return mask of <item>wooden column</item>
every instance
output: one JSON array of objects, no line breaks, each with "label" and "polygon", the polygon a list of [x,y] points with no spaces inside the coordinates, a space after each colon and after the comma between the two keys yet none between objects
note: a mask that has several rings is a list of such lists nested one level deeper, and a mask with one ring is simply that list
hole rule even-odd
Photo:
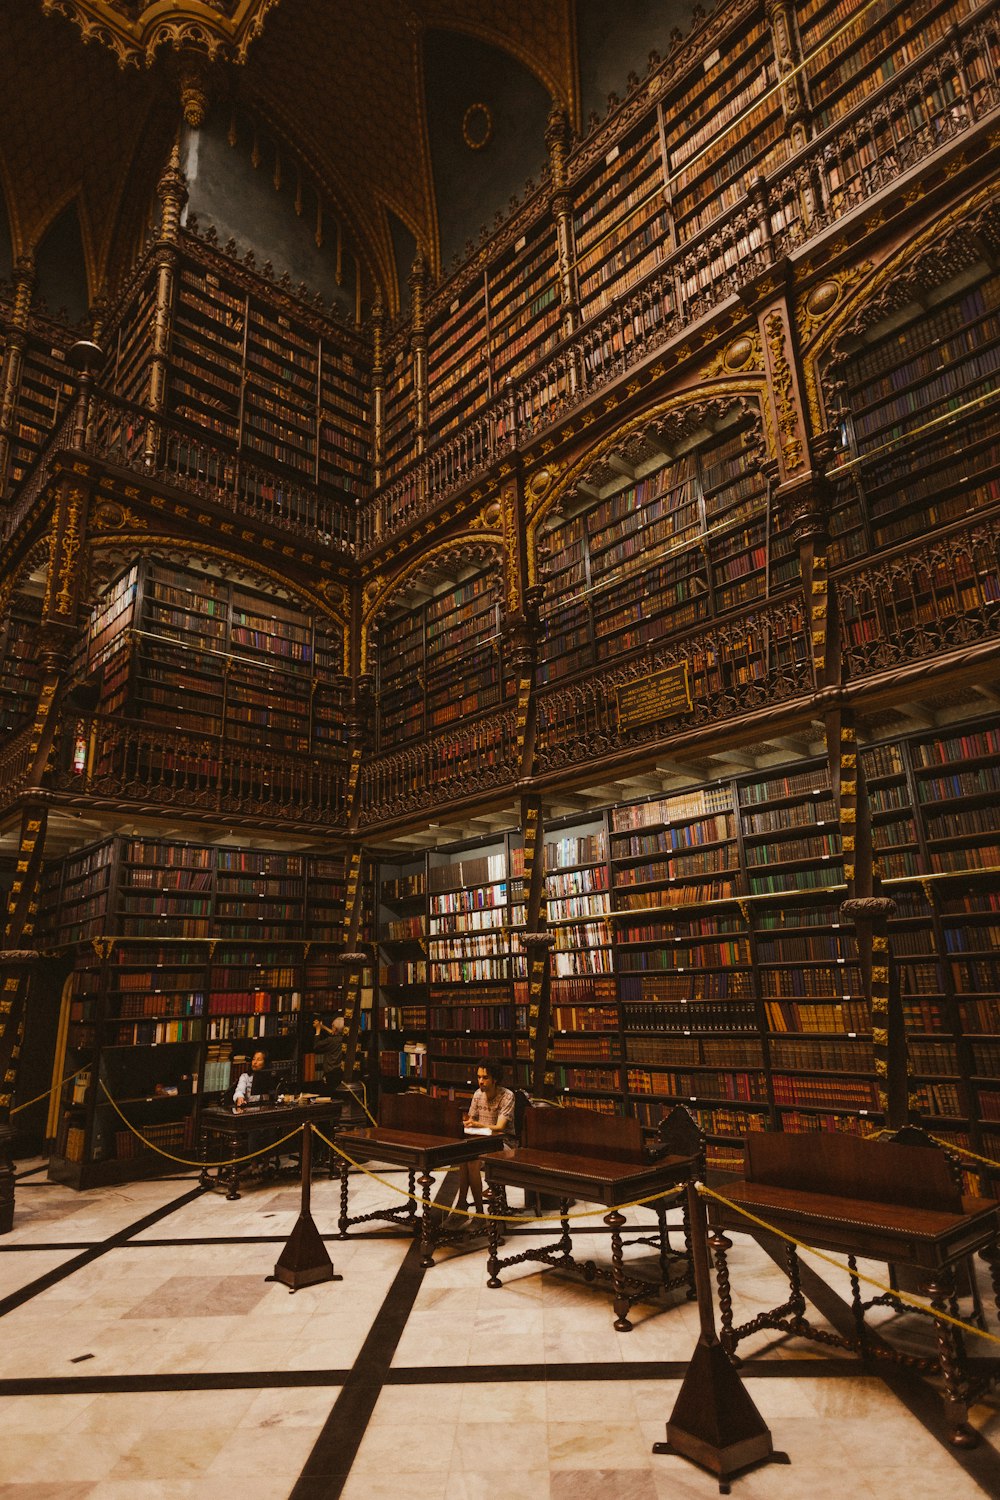
[{"label": "wooden column", "polygon": [[10,323],[0,376],[0,496],[6,492],[13,440],[16,410],[19,396],[35,272],[34,259],[28,256],[16,259],[13,270],[14,301],[10,316]]},{"label": "wooden column", "polygon": [[[187,188],[180,167],[179,149],[175,144],[157,186],[157,192],[161,205],[160,234],[156,244],[155,259],[157,273],[149,386],[146,403],[152,412],[161,413],[165,408],[167,381],[167,362],[170,348],[178,253],[178,240],[181,211],[187,199]],[[154,424],[148,424],[146,460],[148,466],[154,465],[156,436]]]},{"label": "wooden column", "polygon": [[[383,480],[384,458],[385,372],[384,351],[385,313],[380,289],[376,288],[370,319],[372,342],[372,425],[373,487],[378,490]],[[376,510],[376,536],[372,540],[379,540],[379,514]]]},{"label": "wooden column", "polygon": [[812,118],[807,81],[801,66],[802,57],[800,40],[792,0],[765,0],[765,12],[772,31],[777,74],[782,87],[781,94],[786,130],[794,150],[798,150],[808,142],[812,133]]},{"label": "wooden column", "polygon": [[413,361],[414,389],[414,422],[417,454],[421,454],[426,450],[429,420],[426,314],[427,267],[422,253],[419,248],[408,278],[408,283],[411,290],[411,332],[410,343]]},{"label": "wooden column", "polygon": [[561,337],[566,338],[572,335],[579,323],[579,300],[573,220],[573,201],[568,179],[568,159],[572,137],[568,118],[564,109],[557,105],[552,108],[547,120],[545,139],[548,150],[552,188],[550,203],[556,234],[561,321]]}]

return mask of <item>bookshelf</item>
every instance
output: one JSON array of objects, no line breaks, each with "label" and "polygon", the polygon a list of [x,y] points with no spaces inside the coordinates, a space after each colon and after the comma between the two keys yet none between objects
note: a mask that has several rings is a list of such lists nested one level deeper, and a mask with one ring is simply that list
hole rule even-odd
[{"label": "bookshelf", "polygon": [[[869,331],[867,346],[846,360],[838,373],[844,475],[837,482],[833,560],[839,563],[864,554],[870,547],[885,548],[1000,502],[1000,449],[992,406],[1000,360],[1000,276],[982,274],[975,285],[941,286],[930,309],[888,329],[884,324]],[[970,407],[959,444],[948,415]],[[868,622],[862,619],[851,621],[852,637],[863,641]]]},{"label": "bookshelf", "polygon": [[425,857],[405,861],[379,863],[378,951],[379,971],[378,1058],[380,1086],[386,1090],[401,1087],[401,1081],[425,1084],[427,1077],[428,1034],[428,911]]},{"label": "bookshelf", "polygon": [[386,478],[391,479],[414,457],[415,419],[415,392],[413,358],[409,347],[400,341],[392,354],[387,354],[386,361],[384,408],[383,455]]},{"label": "bookshelf", "polygon": [[435,437],[442,437],[485,406],[493,393],[489,354],[491,346],[487,281],[485,274],[476,277],[451,300],[441,316],[433,320],[428,328],[427,357],[430,425]]},{"label": "bookshelf", "polygon": [[439,583],[431,597],[389,615],[380,624],[377,647],[378,717],[379,748],[388,748],[468,719],[499,705],[504,695],[507,677],[500,634],[500,607],[495,572],[476,568],[457,581]]},{"label": "bookshelf", "polygon": [[650,273],[670,249],[665,193],[665,176],[660,114],[653,108],[636,128],[609,148],[603,159],[575,187],[573,226],[578,290],[582,320],[593,318]]},{"label": "bookshelf", "polygon": [[486,275],[486,291],[489,314],[489,355],[493,392],[501,392],[507,383],[519,379],[529,367],[543,360],[558,340],[561,310],[554,226],[544,218],[537,221],[489,266]]},{"label": "bookshelf", "polygon": [[36,643],[41,614],[41,601],[22,594],[0,624],[0,734],[15,734],[31,722],[37,703],[40,675],[35,656]]},{"label": "bookshelf", "polygon": [[[87,1067],[85,1079],[65,1086],[51,1175],[82,1187],[165,1169],[162,1158],[144,1148],[122,1123],[107,1094],[121,1106],[129,1120],[155,1145],[192,1157],[201,1098],[225,1097],[258,1044],[268,1049],[269,1065],[291,1081],[313,1082],[312,1016],[330,1017],[342,1004],[343,975],[335,960],[343,928],[345,865],[343,856],[170,842],[148,837],[116,835],[66,858],[46,871],[40,928],[45,945],[72,949],[73,965],[68,992],[66,1068]],[[368,1032],[369,996],[362,990],[362,1031]]]},{"label": "bookshelf", "polygon": [[50,435],[71,404],[77,388],[65,361],[65,349],[75,336],[40,314],[32,314],[22,357],[21,377],[13,419],[10,454],[6,484],[8,496],[13,494],[31,468]]},{"label": "bookshelf", "polygon": [[85,673],[99,687],[98,708],[105,715],[118,714],[169,730],[185,730],[202,740],[206,774],[219,768],[217,752],[205,736],[260,748],[340,760],[346,755],[345,687],[342,675],[342,642],[339,629],[282,599],[203,572],[151,557],[126,569],[110,584],[93,607],[88,621]]},{"label": "bookshelf", "polygon": [[429,852],[426,860],[428,1009],[427,1086],[430,1093],[465,1096],[475,1090],[475,1067],[485,1054],[503,1063],[507,1082],[512,1088],[527,1083],[527,1062],[518,1067],[517,1058],[526,1058],[527,1012],[526,960],[512,932],[524,926],[523,852],[509,836],[468,846]]},{"label": "bookshelf", "polygon": [[[634,484],[625,484],[570,516],[554,520],[539,548],[545,587],[541,610],[545,631],[539,650],[538,682],[549,682],[640,650],[711,617],[728,613],[797,582],[799,561],[790,552],[787,537],[776,529],[765,478],[747,465],[743,430],[722,432],[700,447],[655,468]],[[772,569],[772,556],[779,539],[787,545]]]}]

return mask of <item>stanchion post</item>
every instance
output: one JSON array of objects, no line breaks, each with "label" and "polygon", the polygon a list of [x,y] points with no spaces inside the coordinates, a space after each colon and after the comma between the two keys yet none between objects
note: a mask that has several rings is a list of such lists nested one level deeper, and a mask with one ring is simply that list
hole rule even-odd
[{"label": "stanchion post", "polygon": [[667,1441],[653,1444],[653,1453],[679,1455],[718,1476],[720,1494],[730,1493],[729,1479],[741,1472],[769,1461],[789,1463],[788,1455],[774,1451],[770,1431],[749,1396],[716,1334],[708,1246],[706,1210],[695,1181],[687,1184],[693,1265],[700,1320],[700,1335],[666,1429]]},{"label": "stanchion post", "polygon": [[301,1154],[301,1199],[299,1216],[291,1234],[275,1266],[273,1274],[264,1279],[279,1281],[293,1292],[302,1287],[344,1279],[336,1273],[325,1245],[312,1219],[310,1210],[311,1190],[312,1124],[308,1120],[302,1127]]}]

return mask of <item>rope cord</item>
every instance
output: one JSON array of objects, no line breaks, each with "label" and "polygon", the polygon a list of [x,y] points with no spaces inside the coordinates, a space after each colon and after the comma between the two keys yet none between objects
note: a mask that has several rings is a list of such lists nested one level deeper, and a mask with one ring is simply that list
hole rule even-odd
[{"label": "rope cord", "polygon": [[9,1111],[11,1117],[30,1107],[45,1098],[50,1096],[81,1074],[89,1070],[89,1063],[79,1068],[32,1099],[18,1105]]},{"label": "rope cord", "polygon": [[219,1161],[206,1162],[188,1159],[178,1156],[163,1149],[147,1139],[127,1118],[108,1090],[105,1082],[101,1078],[100,1085],[110,1104],[129,1130],[134,1135],[150,1150],[170,1161],[183,1165],[200,1168],[207,1166],[214,1167],[237,1165],[274,1152],[277,1148],[301,1133],[304,1127],[300,1124],[286,1135],[258,1150],[245,1155]]},{"label": "rope cord", "polygon": [[700,1182],[696,1187],[701,1196],[713,1199],[742,1216],[758,1227],[778,1237],[797,1248],[807,1251],[833,1267],[875,1288],[882,1293],[887,1293],[900,1302],[928,1315],[937,1320],[943,1321],[989,1342],[1000,1345],[1000,1336],[995,1335],[933,1307],[921,1300],[889,1286],[859,1271],[852,1272],[848,1266],[833,1256],[777,1228]]},{"label": "rope cord", "polygon": [[[528,1225],[538,1223],[560,1223],[562,1219],[573,1220],[594,1217],[594,1210],[573,1214],[558,1214],[526,1218],[522,1215],[496,1215],[454,1208],[449,1212],[471,1219]],[[314,1125],[313,1130],[334,1152],[358,1171],[378,1182],[391,1191],[418,1204],[425,1204],[424,1198],[398,1186],[358,1162],[351,1157]],[[616,1205],[619,1211],[629,1208],[643,1206],[669,1198],[672,1203],[685,1191],[682,1186],[670,1194],[658,1193],[624,1204]],[[455,1167],[449,1167],[446,1172],[456,1171]]]},{"label": "rope cord", "polygon": [[946,1139],[931,1135],[930,1139],[950,1152],[954,1152],[971,1158],[976,1161],[995,1168],[1000,1168],[1000,1161],[976,1153],[967,1148],[958,1145]]}]

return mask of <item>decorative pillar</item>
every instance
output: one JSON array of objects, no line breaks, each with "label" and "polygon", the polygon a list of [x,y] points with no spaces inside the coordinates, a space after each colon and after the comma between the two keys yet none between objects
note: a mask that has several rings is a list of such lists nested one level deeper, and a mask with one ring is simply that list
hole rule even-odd
[{"label": "decorative pillar", "polygon": [[408,278],[411,295],[411,335],[410,342],[414,371],[414,407],[416,451],[420,455],[426,450],[429,419],[426,313],[427,269],[422,252],[419,247]]},{"label": "decorative pillar", "polygon": [[10,324],[0,372],[0,496],[6,492],[12,448],[16,409],[19,395],[35,274],[34,258],[29,255],[16,259],[13,269],[14,301],[10,316]]},{"label": "decorative pillar", "polygon": [[[380,289],[376,288],[370,319],[372,339],[372,426],[373,482],[375,490],[381,486],[383,476],[384,452],[385,369],[384,350],[385,312]],[[379,512],[376,516],[376,536],[372,540],[378,540],[380,531]]]},{"label": "decorative pillar", "polygon": [[[177,265],[180,216],[188,195],[180,163],[179,148],[175,145],[157,185],[157,192],[161,205],[160,235],[156,243],[155,259],[157,274],[149,389],[146,402],[151,412],[158,413],[164,410],[167,381],[167,362],[171,338],[172,316]],[[156,432],[154,423],[147,426],[145,460],[148,468],[155,465]]]},{"label": "decorative pillar", "polygon": [[547,121],[545,139],[548,150],[552,188],[550,200],[551,210],[556,230],[557,252],[557,269],[559,281],[562,338],[571,336],[579,324],[579,303],[572,207],[572,196],[569,185],[567,165],[571,142],[571,131],[566,111],[554,104]]},{"label": "decorative pillar", "polygon": [[554,1085],[554,1076],[551,1072],[551,953],[556,939],[546,929],[547,916],[545,889],[543,823],[541,798],[536,795],[522,797],[521,815],[524,843],[524,877],[526,928],[523,938],[526,957],[528,996],[529,1082],[533,1095],[541,1095],[546,1087]]},{"label": "decorative pillar", "polygon": [[781,87],[782,105],[786,128],[793,150],[798,150],[807,143],[811,135],[812,118],[806,78],[801,66],[802,60],[801,45],[792,0],[765,0],[765,12],[772,31],[777,74]]}]

